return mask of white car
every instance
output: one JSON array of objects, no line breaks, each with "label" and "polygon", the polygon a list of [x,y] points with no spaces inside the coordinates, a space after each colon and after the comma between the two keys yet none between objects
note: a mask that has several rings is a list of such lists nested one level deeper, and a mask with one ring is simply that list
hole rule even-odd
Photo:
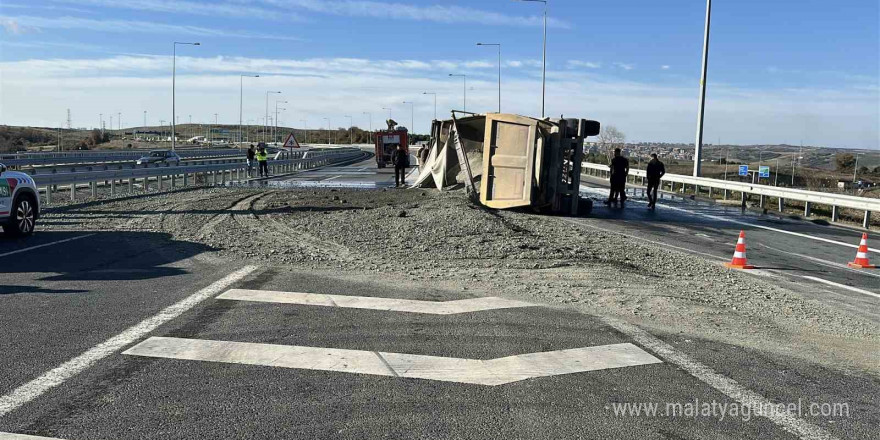
[{"label": "white car", "polygon": [[5,233],[12,235],[29,235],[33,233],[36,221],[39,217],[40,212],[38,191],[34,181],[30,176],[24,173],[8,171],[5,165],[0,164],[0,223]]},{"label": "white car", "polygon": [[156,150],[150,152],[149,155],[139,158],[136,163],[139,165],[154,163],[169,163],[173,165],[179,165],[181,160],[180,156],[173,151],[169,150]]}]

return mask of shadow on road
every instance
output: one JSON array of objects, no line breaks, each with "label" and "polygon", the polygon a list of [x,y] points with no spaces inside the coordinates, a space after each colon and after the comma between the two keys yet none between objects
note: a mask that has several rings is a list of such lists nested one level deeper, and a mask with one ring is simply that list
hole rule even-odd
[{"label": "shadow on road", "polygon": [[0,274],[36,274],[46,281],[71,281],[140,280],[160,278],[185,274],[187,270],[171,266],[177,262],[214,249],[204,244],[174,240],[170,234],[154,232],[108,231],[60,232],[38,230],[32,237],[11,239],[0,236]]},{"label": "shadow on road", "polygon": [[34,286],[14,285],[0,285],[0,295],[5,295],[25,293],[47,293],[56,294],[63,293],[61,294],[74,293],[84,293],[88,290],[76,289],[47,289]]}]

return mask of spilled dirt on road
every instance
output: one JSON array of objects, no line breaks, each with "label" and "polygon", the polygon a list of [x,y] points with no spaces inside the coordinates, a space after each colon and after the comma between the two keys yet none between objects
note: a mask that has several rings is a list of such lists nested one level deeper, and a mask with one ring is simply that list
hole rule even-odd
[{"label": "spilled dirt on road", "polygon": [[620,318],[655,332],[716,341],[805,359],[839,369],[880,373],[880,357],[876,349],[880,336],[878,325],[750,275],[728,271],[719,264],[695,256],[641,242],[636,243],[614,233],[580,227],[564,219],[513,211],[491,211],[470,203],[462,191],[316,189],[273,190],[238,188],[205,188],[92,202],[55,208],[44,216],[61,226],[46,225],[42,229],[128,230],[166,232],[179,241],[203,243],[215,249],[215,257],[316,272],[329,276],[397,286],[429,282],[440,288],[482,296],[503,296],[576,308],[590,314]]}]

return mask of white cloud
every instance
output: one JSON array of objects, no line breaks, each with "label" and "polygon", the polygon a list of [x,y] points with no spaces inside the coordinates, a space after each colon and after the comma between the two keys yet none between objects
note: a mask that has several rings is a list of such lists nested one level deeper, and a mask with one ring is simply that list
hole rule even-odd
[{"label": "white cloud", "polygon": [[[239,73],[248,71],[262,75],[244,83],[244,119],[258,119],[265,111],[265,90],[280,90],[289,110],[279,118],[291,126],[306,118],[312,128],[319,126],[323,117],[330,117],[333,125],[347,125],[345,114],[373,113],[374,124],[387,116],[382,107],[392,108],[392,117],[409,125],[409,108],[400,102],[415,101],[416,131],[424,134],[433,115],[433,96],[422,96],[424,90],[437,92],[439,117],[447,117],[448,109],[462,107],[461,78],[448,78],[440,66],[464,69],[465,61],[435,60],[377,60],[350,58],[306,59],[283,59],[228,57],[178,57],[177,110],[180,116],[193,114],[193,121],[208,121],[218,112],[222,123],[238,123]],[[141,122],[143,111],[148,110],[149,123],[170,119],[170,63],[167,56],[131,56],[96,59],[65,59],[0,62],[0,89],[0,120],[13,125],[59,126],[66,117],[65,108],[71,108],[75,126],[94,125],[98,114],[122,112],[124,121]],[[715,84],[707,97],[706,136],[740,144],[796,142],[803,138],[807,144],[877,148],[880,90],[830,89],[755,90]],[[698,94],[687,79],[680,86],[629,80],[571,69],[548,70],[547,114],[589,118],[615,125],[628,134],[628,139],[692,142]],[[541,98],[540,72],[515,70],[505,77],[502,110],[527,115],[539,115]],[[497,101],[495,78],[468,77],[468,111],[494,111]],[[364,115],[354,123],[365,127],[368,119]],[[805,121],[818,128],[804,133]]]},{"label": "white cloud", "polygon": [[14,35],[18,35],[24,33],[24,29],[19,25],[17,20],[9,18],[0,18],[0,26],[2,26],[6,33]]},{"label": "white cloud", "polygon": [[113,20],[98,20],[74,17],[54,17],[18,16],[14,17],[0,16],[0,22],[14,22],[29,28],[48,29],[69,29],[126,33],[136,32],[145,33],[183,34],[201,36],[226,37],[290,40],[300,40],[293,37],[245,32],[236,32],[186,25],[173,25],[149,21]]},{"label": "white cloud", "polygon": [[601,63],[597,62],[584,61],[578,60],[569,60],[567,64],[571,67],[583,67],[592,69],[596,69],[601,68]]},{"label": "white cloud", "polygon": [[78,5],[90,5],[105,8],[120,8],[143,11],[164,12],[208,16],[243,17],[251,17],[270,20],[303,21],[299,15],[291,13],[280,14],[275,10],[271,10],[253,5],[219,2],[213,2],[209,4],[182,0],[141,0],[120,2],[116,0],[55,0]]},{"label": "white cloud", "polygon": [[[395,2],[360,0],[259,0],[263,3],[283,8],[300,9],[325,14],[397,19],[449,23],[474,23],[486,25],[509,26],[539,26],[543,25],[543,18],[539,15],[523,16],[516,16],[466,7],[441,5],[440,4],[424,6]],[[570,24],[551,17],[548,21],[548,26],[563,28],[569,28]]]},{"label": "white cloud", "polygon": [[629,70],[633,70],[635,66],[633,64],[629,64],[618,62],[616,62],[612,64],[621,69],[629,71]]},{"label": "white cloud", "polygon": [[663,70],[669,70],[670,68],[670,66],[668,65],[662,65],[661,68]]}]

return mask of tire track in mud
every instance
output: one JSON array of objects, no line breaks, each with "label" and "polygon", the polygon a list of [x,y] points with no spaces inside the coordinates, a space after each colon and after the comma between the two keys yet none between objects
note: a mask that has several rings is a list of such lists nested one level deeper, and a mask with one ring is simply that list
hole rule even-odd
[{"label": "tire track in mud", "polygon": [[242,211],[246,210],[256,218],[258,218],[254,212],[253,207],[255,202],[261,198],[273,193],[270,191],[245,196],[238,199],[222,210],[228,212],[220,212],[212,216],[195,234],[197,238],[205,238],[211,233],[225,220],[229,218],[236,219],[235,211]]}]

